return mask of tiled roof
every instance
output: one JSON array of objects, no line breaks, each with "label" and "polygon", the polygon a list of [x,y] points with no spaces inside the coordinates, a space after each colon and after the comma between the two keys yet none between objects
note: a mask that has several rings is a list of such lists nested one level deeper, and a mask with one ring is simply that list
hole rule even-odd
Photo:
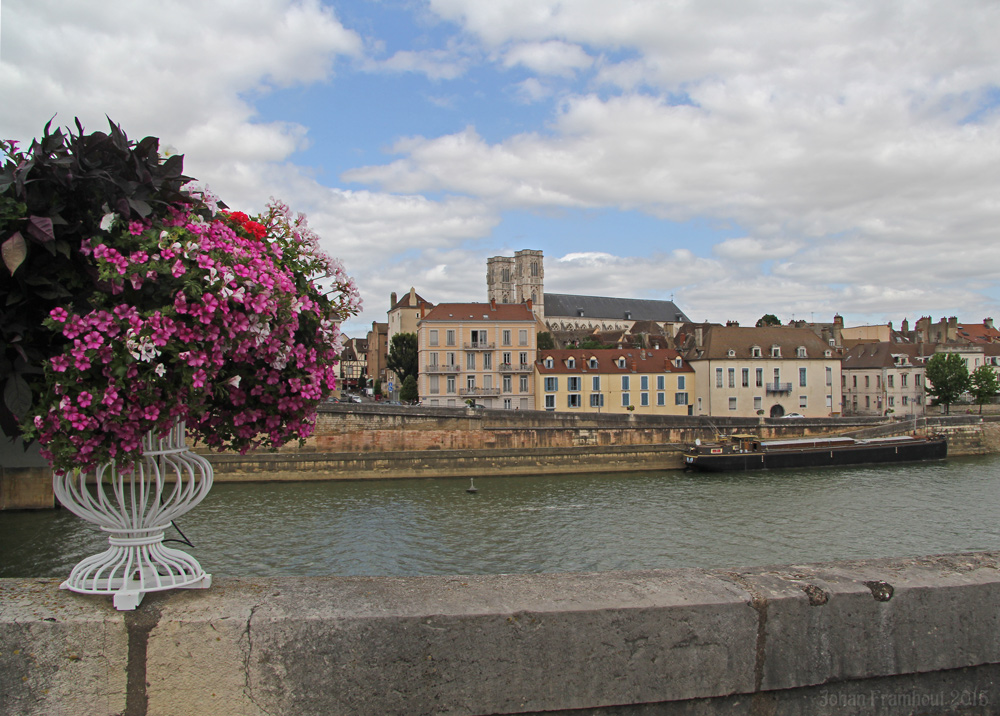
[{"label": "tiled roof", "polygon": [[[617,373],[654,373],[675,372],[682,373],[693,372],[691,366],[685,361],[679,369],[673,362],[681,355],[673,349],[649,350],[630,348],[626,349],[569,349],[541,350],[537,352],[536,368],[540,374]],[[553,361],[553,367],[545,368],[545,359],[550,357]],[[575,367],[569,368],[566,364],[570,358],[575,359]],[[620,358],[625,358],[625,368],[620,368],[618,362]],[[590,364],[591,359],[597,359],[597,368],[591,368]]]},{"label": "tiled roof", "polygon": [[[673,301],[599,297],[549,293],[544,293],[545,311],[546,318],[569,317],[580,317],[589,318],[619,320],[673,322],[685,322],[690,321]],[[631,318],[626,319],[627,313]]]},{"label": "tiled roof", "polygon": [[974,343],[1000,343],[1000,330],[991,327],[983,324],[957,324],[958,335],[965,340]]},{"label": "tiled roof", "polygon": [[698,351],[685,345],[689,350],[688,357],[692,359],[721,359],[729,357],[729,351],[733,350],[735,358],[749,358],[753,356],[753,348],[760,348],[761,357],[770,358],[772,346],[779,346],[782,359],[795,358],[799,347],[804,347],[808,359],[830,359],[825,353],[834,350],[810,329],[783,326],[749,327],[711,325],[703,327],[704,339],[702,350]]},{"label": "tiled roof", "polygon": [[[921,356],[927,354],[927,350],[923,346],[912,344],[902,344],[886,342],[860,344],[850,349],[842,358],[842,369],[846,370],[859,369],[886,368],[896,366],[899,362],[895,356],[906,356],[910,364],[917,365],[922,365]],[[933,352],[933,346],[929,346],[931,353]]]},{"label": "tiled roof", "polygon": [[414,301],[412,304],[410,300],[411,295],[409,291],[402,295],[390,309],[415,307],[419,307],[421,304],[434,305],[424,299],[418,294],[414,293]]},{"label": "tiled roof", "polygon": [[427,313],[421,320],[426,321],[448,322],[471,321],[505,321],[534,322],[534,316],[527,304],[456,303],[439,304]]}]

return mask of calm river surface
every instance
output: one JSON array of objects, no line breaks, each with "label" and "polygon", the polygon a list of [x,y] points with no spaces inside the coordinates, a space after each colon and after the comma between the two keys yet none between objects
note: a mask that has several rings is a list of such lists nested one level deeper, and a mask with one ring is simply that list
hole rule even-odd
[{"label": "calm river surface", "polygon": [[[906,556],[1000,548],[1000,456],[953,458],[936,464],[717,474],[671,472],[563,477],[478,478],[478,494],[466,494],[467,479],[229,484],[216,484],[204,502],[180,521],[181,528],[196,547],[188,551],[214,576],[481,574],[663,568],[679,566],[734,567],[878,556]],[[65,510],[0,514],[0,577],[65,577],[76,561],[107,548],[106,536]]]}]

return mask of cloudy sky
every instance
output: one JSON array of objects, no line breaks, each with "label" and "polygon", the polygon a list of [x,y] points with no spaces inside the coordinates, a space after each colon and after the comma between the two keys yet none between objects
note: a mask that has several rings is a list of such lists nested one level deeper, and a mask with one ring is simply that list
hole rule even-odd
[{"label": "cloudy sky", "polygon": [[485,258],[527,248],[544,250],[547,292],[673,299],[695,320],[753,322],[764,313],[826,321],[839,311],[849,325],[955,315],[965,323],[1000,314],[1000,5],[993,1],[749,0],[253,0],[0,0],[0,135],[29,141],[51,117],[64,126],[79,116],[88,130],[105,129],[107,114],[135,140],[152,134],[186,156],[185,168],[234,207],[253,214],[273,195],[306,212],[330,253],[342,259],[365,298],[364,314],[347,325],[347,334],[361,337],[374,320],[385,321],[390,292],[415,288],[431,302],[485,300]]}]

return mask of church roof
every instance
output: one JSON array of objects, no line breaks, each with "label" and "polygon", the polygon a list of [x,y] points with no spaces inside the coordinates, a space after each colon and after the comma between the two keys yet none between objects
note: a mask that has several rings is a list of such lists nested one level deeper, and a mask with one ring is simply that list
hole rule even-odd
[{"label": "church roof", "polygon": [[690,322],[673,301],[624,298],[615,298],[549,293],[544,293],[544,309],[546,318],[563,317],[589,317],[601,319],[670,322]]}]

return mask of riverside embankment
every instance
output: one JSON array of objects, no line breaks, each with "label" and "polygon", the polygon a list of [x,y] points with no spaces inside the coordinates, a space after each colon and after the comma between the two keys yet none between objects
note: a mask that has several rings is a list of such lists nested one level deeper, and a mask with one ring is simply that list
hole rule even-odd
[{"label": "riverside embankment", "polygon": [[[713,439],[718,432],[751,431],[766,439],[838,434],[869,436],[911,432],[914,422],[868,418],[790,419],[758,419],[581,414],[534,411],[498,411],[357,404],[322,406],[315,435],[304,448],[248,455],[219,454],[210,456],[218,481],[341,479],[436,477],[474,477],[484,475],[562,474],[682,469],[682,447],[697,440]],[[917,428],[946,434],[952,455],[982,454],[1000,451],[1000,424],[994,416],[958,415],[921,418]]]}]

